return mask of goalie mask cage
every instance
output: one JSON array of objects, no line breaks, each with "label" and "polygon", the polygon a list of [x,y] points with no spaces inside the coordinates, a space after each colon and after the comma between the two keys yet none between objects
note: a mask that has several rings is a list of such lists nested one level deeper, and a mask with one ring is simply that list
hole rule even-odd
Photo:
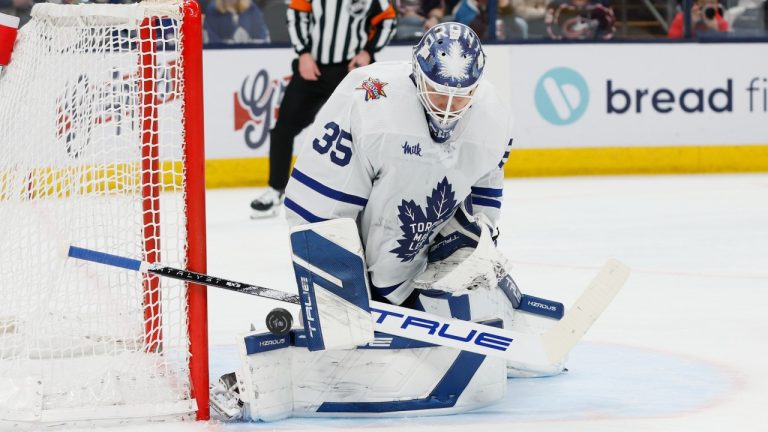
[{"label": "goalie mask cage", "polygon": [[195,0],[155,0],[129,5],[78,5],[36,4],[31,21],[20,30],[10,64],[0,75],[0,331],[0,424],[76,423],[111,419],[208,418],[206,299],[204,287],[65,258],[70,244],[205,273],[204,172],[202,94],[202,35],[200,11]]}]

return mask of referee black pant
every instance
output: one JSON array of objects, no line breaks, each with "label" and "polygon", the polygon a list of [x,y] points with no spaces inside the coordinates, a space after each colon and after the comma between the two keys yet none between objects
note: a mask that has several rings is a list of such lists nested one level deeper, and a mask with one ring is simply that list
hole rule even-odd
[{"label": "referee black pant", "polygon": [[293,153],[293,140],[302,130],[313,122],[316,114],[348,72],[346,63],[337,65],[318,65],[321,74],[317,81],[308,81],[302,78],[298,70],[298,58],[292,62],[293,75],[285,91],[279,110],[278,118],[274,127],[270,132],[269,168],[269,185],[273,188],[281,191],[285,189],[289,178],[291,158]]}]

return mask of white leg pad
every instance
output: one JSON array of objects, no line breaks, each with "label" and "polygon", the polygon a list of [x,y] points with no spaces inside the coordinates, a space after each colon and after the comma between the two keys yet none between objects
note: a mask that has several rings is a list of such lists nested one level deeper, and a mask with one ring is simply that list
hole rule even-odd
[{"label": "white leg pad", "polygon": [[[240,397],[244,404],[243,418],[251,420],[275,421],[290,417],[293,410],[293,400],[291,367],[291,349],[285,347],[248,356],[245,342],[239,345],[241,364],[240,368],[236,373],[240,390]],[[276,337],[272,335],[265,328],[261,330],[243,335],[242,339],[264,335],[266,341],[274,341]]]},{"label": "white leg pad", "polygon": [[[294,387],[294,415],[298,417],[387,417],[430,416],[460,413],[487,406],[502,399],[506,393],[506,364],[503,359],[486,357],[477,368],[473,376],[467,383],[459,384],[456,372],[459,352],[451,348],[441,347],[373,350],[367,349],[311,352],[298,348],[294,348],[294,383],[303,383]],[[457,387],[444,393],[439,390],[446,382]]]},{"label": "white leg pad", "polygon": [[[243,363],[237,374],[241,397],[244,403],[243,418],[253,421],[273,421],[291,417],[381,417],[426,416],[459,413],[487,406],[504,398],[506,391],[506,363],[504,359],[463,352],[447,347],[390,348],[380,349],[363,348],[344,350],[309,351],[304,347],[287,347],[271,350],[247,348],[245,342],[241,351]],[[403,338],[380,336],[376,346],[403,346]],[[267,340],[271,346],[276,337],[262,331],[246,335],[251,340]]]}]

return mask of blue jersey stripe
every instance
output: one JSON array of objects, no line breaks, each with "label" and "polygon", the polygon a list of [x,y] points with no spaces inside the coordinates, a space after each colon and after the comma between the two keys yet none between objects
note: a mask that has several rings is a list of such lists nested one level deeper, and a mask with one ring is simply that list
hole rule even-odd
[{"label": "blue jersey stripe", "polygon": [[[459,224],[466,230],[478,236],[482,235],[481,234],[481,228],[475,222],[470,222],[464,213],[460,211],[455,211],[454,217]],[[475,199],[473,196],[472,198],[473,204]]]},{"label": "blue jersey stripe", "polygon": [[289,198],[285,198],[284,203],[285,207],[293,211],[307,221],[311,223],[320,222],[327,220],[313,214]]},{"label": "blue jersey stripe", "polygon": [[371,287],[375,290],[376,290],[378,294],[385,297],[393,292],[402,285],[403,282],[387,287],[379,287],[375,286],[371,281]]},{"label": "blue jersey stripe", "polygon": [[491,188],[477,187],[472,186],[471,189],[473,195],[477,195],[494,198],[502,197],[503,193],[502,189]]},{"label": "blue jersey stripe", "polygon": [[291,176],[293,178],[317,192],[329,198],[339,201],[360,206],[366,206],[368,199],[338,191],[326,186],[315,180],[305,174],[294,168]]},{"label": "blue jersey stripe", "polygon": [[513,139],[510,139],[507,146],[508,148],[498,166],[500,169],[504,166],[508,159],[510,154],[512,145],[513,143]]},{"label": "blue jersey stripe", "polygon": [[472,195],[472,201],[473,205],[477,205],[489,207],[501,208],[501,202],[497,200],[488,198],[479,197]]}]

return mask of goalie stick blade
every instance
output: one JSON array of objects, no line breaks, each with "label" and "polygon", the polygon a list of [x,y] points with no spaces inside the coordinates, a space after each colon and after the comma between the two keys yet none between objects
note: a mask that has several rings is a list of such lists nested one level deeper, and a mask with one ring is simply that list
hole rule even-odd
[{"label": "goalie stick blade", "polygon": [[542,336],[544,348],[552,364],[559,363],[583,336],[611,302],[624,285],[630,274],[629,267],[617,260],[611,259],[606,263],[574,304],[569,308],[564,317]]}]

